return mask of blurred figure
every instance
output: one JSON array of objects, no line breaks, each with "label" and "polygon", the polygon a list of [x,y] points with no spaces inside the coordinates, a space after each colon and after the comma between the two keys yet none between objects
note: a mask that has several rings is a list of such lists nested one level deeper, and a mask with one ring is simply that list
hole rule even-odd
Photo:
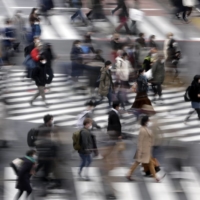
[{"label": "blurred figure", "polygon": [[155,35],[151,35],[149,39],[149,43],[148,46],[152,48],[157,48],[157,45],[155,41]]},{"label": "blurred figure", "polygon": [[150,51],[145,58],[143,62],[142,68],[146,71],[145,72],[149,71],[152,67],[152,57],[157,53],[157,49],[155,48],[151,48]]},{"label": "blurred figure", "polygon": [[111,11],[112,15],[118,10],[123,7],[125,3],[124,4],[124,0],[118,0],[117,3],[117,7]]},{"label": "blurred figure", "polygon": [[81,130],[80,135],[81,140],[80,145],[80,150],[78,150],[79,155],[81,159],[80,169],[79,170],[78,174],[82,179],[82,175],[81,174],[84,167],[87,167],[85,174],[85,178],[86,180],[90,180],[88,174],[88,168],[92,162],[91,153],[93,149],[93,143],[91,134],[92,124],[93,123],[91,119],[90,118],[86,118],[83,123],[84,128]]},{"label": "blurred figure", "polygon": [[102,101],[104,96],[107,96],[109,105],[109,107],[111,107],[112,97],[112,93],[114,88],[111,74],[112,64],[110,61],[106,61],[105,64],[105,65],[101,70],[100,82],[99,87],[99,93],[101,96],[102,97],[99,103]]},{"label": "blurred figure", "polygon": [[138,38],[134,41],[141,46],[139,47],[143,47],[142,48],[147,46],[146,43],[144,36],[145,36],[144,33],[139,33],[139,38]]},{"label": "blurred figure", "polygon": [[116,60],[116,74],[118,81],[119,79],[120,85],[120,96],[123,98],[120,98],[122,105],[122,106],[125,110],[125,104],[129,103],[128,102],[127,91],[130,87],[129,82],[129,77],[132,70],[131,67],[130,63],[128,59],[128,55],[125,51],[125,53],[123,53],[121,57],[117,57]]},{"label": "blurred figure", "polygon": [[141,127],[139,133],[137,146],[137,150],[135,156],[136,161],[135,162],[130,169],[129,174],[128,172],[127,178],[129,181],[133,181],[134,179],[131,178],[132,175],[135,170],[139,165],[141,163],[145,163],[149,165],[149,168],[152,175],[156,182],[160,182],[160,179],[157,178],[155,170],[154,162],[153,162],[151,153],[152,149],[153,138],[151,130],[148,128],[149,118],[148,116],[144,116],[141,120]]},{"label": "blurred figure", "polygon": [[71,16],[71,22],[75,22],[73,21],[78,17],[80,17],[82,21],[86,26],[87,24],[84,14],[81,9],[82,7],[82,1],[80,0],[72,0],[72,4],[74,8],[77,8],[76,12]]},{"label": "blurred figure", "polygon": [[39,46],[37,45],[41,43],[41,42],[39,37],[38,36],[34,37],[33,43],[32,41],[28,46],[27,45],[24,49],[24,57],[27,57],[25,56],[30,55],[33,49],[37,47],[35,46]]},{"label": "blurred figure", "polygon": [[52,65],[53,61],[57,58],[56,57],[52,49],[52,45],[49,43],[48,43],[45,45],[44,52],[43,54],[46,59],[47,63],[46,64],[46,72],[49,77],[48,78],[47,84],[50,84],[52,81],[54,77],[53,68],[52,70]]},{"label": "blurred figure", "polygon": [[39,10],[37,8],[33,8],[30,14],[29,19],[30,24],[32,31],[32,37],[36,36],[40,36],[41,34],[40,20],[39,15]]},{"label": "blurred figure", "polygon": [[148,105],[152,106],[151,101],[149,99],[147,94],[148,90],[148,86],[147,79],[144,74],[145,73],[144,69],[140,69],[139,72],[139,73],[136,83],[137,81],[136,94],[137,92],[135,99],[131,108],[133,109],[135,116],[136,114],[137,119],[139,119],[139,111],[142,107],[144,105]]},{"label": "blurred figure", "polygon": [[119,32],[120,29],[124,26],[126,30],[126,33],[129,34],[130,34],[130,30],[127,23],[129,15],[127,9],[126,5],[124,1],[121,1],[120,4],[121,10],[119,14],[120,24],[119,26],[114,29],[116,30],[114,31]]},{"label": "blurred figure", "polygon": [[186,123],[194,112],[196,111],[196,112],[198,116],[199,121],[200,119],[200,75],[195,75],[191,84],[191,87],[189,91],[189,96],[191,100],[191,105],[194,110],[189,112],[188,116],[186,117],[185,122]]},{"label": "blurred figure", "polygon": [[152,74],[153,80],[151,80],[152,85],[154,93],[154,100],[152,101],[156,101],[156,97],[157,95],[159,96],[159,100],[162,100],[162,85],[164,81],[165,75],[164,58],[165,57],[161,54],[159,52],[156,56],[155,60],[152,66]]},{"label": "blurred figure", "polygon": [[112,140],[115,140],[122,139],[121,130],[121,125],[119,116],[119,112],[117,111],[119,111],[120,103],[118,102],[114,102],[113,105],[112,109],[109,113],[108,121],[108,125],[107,130],[108,134]]},{"label": "blurred figure", "polygon": [[93,111],[95,107],[95,103],[92,101],[90,101],[86,103],[87,108],[86,109],[85,111],[84,111],[78,116],[77,125],[78,128],[83,128],[83,125],[84,119],[89,118],[92,120],[92,128],[95,128],[100,129],[101,127],[97,125],[97,124],[93,119]]},{"label": "blurred figure", "polygon": [[40,0],[40,5],[41,11],[44,15],[44,16],[46,19],[46,21],[48,16],[50,9],[51,11],[54,7],[54,5],[53,0]]},{"label": "blurred figure", "polygon": [[38,91],[34,96],[30,102],[30,105],[33,105],[33,101],[38,97],[41,95],[42,99],[45,104],[46,107],[48,107],[48,105],[46,101],[45,94],[45,86],[47,82],[48,78],[47,80],[46,67],[46,62],[47,62],[45,57],[41,56],[40,55],[38,67],[37,67],[33,70],[32,77],[34,81],[35,79],[35,83],[38,88]]},{"label": "blurred figure", "polygon": [[[26,155],[23,159],[22,165],[19,171],[18,172],[17,184],[16,187],[19,191],[19,193],[17,195],[16,200],[20,199],[20,198],[25,190],[27,193],[27,200],[32,193],[32,188],[30,183],[30,179],[33,174],[34,176],[34,169],[37,157],[36,155],[36,151],[34,150],[30,150],[28,151],[27,151]],[[32,199],[34,199],[33,195],[31,198]]]},{"label": "blurred figure", "polygon": [[23,17],[22,11],[18,10],[14,16],[13,19],[13,23],[15,27],[16,31],[16,40],[21,44],[25,44],[26,40],[25,41],[26,34],[25,21]]},{"label": "blurred figure", "polygon": [[83,51],[83,52],[88,54],[89,53],[95,53],[95,52],[94,48],[92,44],[91,34],[89,31],[84,37],[84,39],[81,45],[81,47]]},{"label": "blurred figure", "polygon": [[[49,182],[49,175],[52,171],[54,173],[53,169],[54,167],[55,161],[58,156],[58,145],[54,140],[49,133],[50,132],[46,129],[44,129],[46,127],[40,127],[41,130],[43,128],[44,130],[42,131],[38,137],[36,143],[35,141],[37,151],[38,153],[38,165],[36,170],[37,172],[42,169],[43,174],[41,178],[42,184],[42,195],[45,196],[46,196],[46,191],[47,185]],[[52,117],[50,121],[45,124],[50,123],[51,123],[52,119]],[[47,120],[47,117],[46,118]]]},{"label": "blurred figure", "polygon": [[82,75],[83,71],[83,67],[82,62],[83,64],[83,60],[82,56],[83,52],[81,48],[81,41],[77,40],[73,42],[73,44],[70,55],[72,64],[72,70],[71,75],[74,81],[78,81],[78,77]]}]

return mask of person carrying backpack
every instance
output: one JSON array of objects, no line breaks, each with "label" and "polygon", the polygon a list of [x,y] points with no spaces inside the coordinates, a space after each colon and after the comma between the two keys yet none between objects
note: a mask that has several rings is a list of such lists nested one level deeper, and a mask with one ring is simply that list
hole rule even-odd
[{"label": "person carrying backpack", "polygon": [[[80,167],[78,173],[79,177],[82,178],[82,176],[81,174],[84,167],[89,167],[92,161],[91,155],[93,148],[93,144],[91,132],[92,126],[92,119],[88,118],[85,118],[83,122],[83,128],[77,132],[73,134],[73,146],[75,150],[77,150],[81,159],[81,162]],[[89,180],[88,174],[88,170],[86,170],[85,177],[86,180]]]},{"label": "person carrying backpack", "polygon": [[[19,190],[19,191],[16,198],[18,200],[22,195],[25,190],[27,193],[27,199],[32,192],[32,188],[30,184],[30,179],[31,177],[34,173],[34,169],[37,157],[36,155],[36,151],[34,150],[31,150],[27,151],[26,155],[22,160],[22,162],[17,174],[18,175],[16,188]],[[32,198],[33,200],[33,197]]]},{"label": "person carrying backpack", "polygon": [[196,111],[196,112],[198,116],[199,121],[200,119],[200,75],[195,75],[191,84],[191,88],[190,86],[188,93],[191,103],[191,105],[194,110],[190,111],[184,122],[185,123],[187,123],[192,114]]}]

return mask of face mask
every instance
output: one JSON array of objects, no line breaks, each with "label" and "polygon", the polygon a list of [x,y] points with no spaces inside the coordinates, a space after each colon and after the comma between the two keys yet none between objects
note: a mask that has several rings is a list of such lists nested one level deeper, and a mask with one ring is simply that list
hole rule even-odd
[{"label": "face mask", "polygon": [[170,39],[173,39],[173,36],[169,36]]},{"label": "face mask", "polygon": [[36,11],[33,13],[38,14],[38,10],[34,10]]},{"label": "face mask", "polygon": [[38,156],[37,155],[33,155],[34,160],[37,160],[38,158]]},{"label": "face mask", "polygon": [[77,45],[78,48],[82,47],[80,46],[82,45]]},{"label": "face mask", "polygon": [[92,126],[93,125],[89,126],[89,130],[93,129],[92,128]]},{"label": "face mask", "polygon": [[162,58],[161,63],[164,63],[165,61],[165,59],[163,59]]},{"label": "face mask", "polygon": [[109,70],[113,69],[112,68],[112,66],[109,66]]},{"label": "face mask", "polygon": [[40,62],[43,64],[46,64],[46,60],[44,60]]}]

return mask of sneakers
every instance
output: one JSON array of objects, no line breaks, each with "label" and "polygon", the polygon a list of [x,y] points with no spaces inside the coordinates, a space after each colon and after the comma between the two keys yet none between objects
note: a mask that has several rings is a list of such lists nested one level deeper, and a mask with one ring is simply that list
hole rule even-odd
[{"label": "sneakers", "polygon": [[103,158],[100,154],[98,155],[93,157],[94,160],[104,159]]}]

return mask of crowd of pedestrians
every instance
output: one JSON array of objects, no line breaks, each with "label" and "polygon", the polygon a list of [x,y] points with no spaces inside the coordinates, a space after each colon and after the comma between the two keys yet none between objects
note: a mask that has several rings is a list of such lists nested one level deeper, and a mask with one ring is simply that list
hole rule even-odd
[{"label": "crowd of pedestrians", "polygon": [[[163,103],[162,90],[168,69],[172,78],[172,82],[177,79],[179,72],[178,68],[181,57],[181,50],[177,41],[172,33],[167,33],[162,50],[155,40],[157,35],[151,35],[147,41],[144,33],[140,32],[135,40],[129,38],[122,40],[119,33],[120,29],[124,26],[129,36],[130,32],[127,22],[129,17],[127,7],[124,0],[119,0],[116,8],[111,11],[113,15],[119,10],[120,25],[115,28],[115,32],[109,42],[111,50],[108,60],[104,58],[103,51],[95,46],[90,31],[86,33],[82,40],[74,40],[72,46],[70,53],[71,68],[69,75],[72,82],[71,87],[74,89],[79,82],[81,76],[87,76],[90,99],[85,105],[88,107],[77,115],[76,131],[73,133],[71,146],[79,155],[81,162],[77,174],[80,180],[91,181],[89,167],[91,166],[93,159],[101,159],[102,163],[101,167],[105,173],[104,180],[109,189],[107,193],[107,199],[115,199],[116,195],[111,183],[109,172],[119,165],[122,153],[125,149],[125,145],[123,141],[127,136],[123,131],[123,125],[121,122],[121,115],[124,113],[132,114],[133,118],[136,118],[136,124],[140,125],[137,143],[137,149],[134,155],[135,162],[124,175],[128,181],[133,181],[132,175],[135,171],[137,167],[142,166],[146,175],[154,178],[156,182],[161,182],[165,175],[158,177],[156,172],[160,171],[160,165],[157,159],[158,150],[161,145],[163,137],[156,118],[156,113],[153,106],[159,101]],[[34,101],[41,95],[45,108],[50,106],[45,97],[47,86],[54,81],[53,61],[59,57],[54,53],[52,45],[41,40],[41,36],[42,30],[40,25],[42,12],[46,19],[48,18],[48,13],[54,6],[52,1],[48,1],[48,7],[42,0],[41,9],[33,8],[29,16],[30,32],[29,36],[24,33],[24,22],[21,16],[21,11],[17,12],[13,20],[7,19],[5,22],[5,28],[3,44],[3,53],[2,62],[9,62],[11,50],[18,51],[23,43],[24,53],[25,78],[21,81],[28,80],[34,81],[37,87],[37,91],[29,101],[30,106],[34,106]],[[30,183],[31,177],[39,182],[42,196],[47,196],[47,189],[62,187],[62,171],[59,170],[59,166],[62,160],[61,145],[61,140],[59,137],[60,128],[55,125],[53,119],[55,118],[49,114],[44,116],[44,123],[36,129],[31,129],[27,136],[28,145],[32,150],[27,151],[25,156],[12,161],[11,165],[17,175],[17,184],[16,188],[20,191],[17,195],[18,200],[24,192],[33,198],[32,187]],[[72,1],[73,8],[77,8],[71,18],[72,23],[78,16],[85,25],[93,19],[102,19],[105,17],[102,6],[100,1],[94,0],[90,6],[91,10],[85,15],[81,9],[82,5],[82,1]],[[105,99],[107,103],[108,117],[106,134],[102,135],[103,141],[100,146],[94,133],[96,129],[101,132],[103,128],[94,119],[94,110],[99,107]],[[200,108],[199,104],[200,92],[199,88],[200,76],[197,74],[187,91],[187,101],[191,101],[192,106],[198,114],[200,120]],[[191,7],[187,5],[174,4],[176,8],[175,15],[179,18],[180,13],[183,13],[183,20],[187,21],[187,17],[191,14]],[[130,102],[128,96],[130,92],[135,93],[135,97],[134,102]],[[152,90],[154,98],[150,101],[149,94]],[[185,119],[185,123],[188,121],[190,116],[193,112]],[[42,171],[42,176],[37,175]],[[83,173],[84,167],[87,170]],[[15,28],[13,28],[12,24],[15,24]]]}]

